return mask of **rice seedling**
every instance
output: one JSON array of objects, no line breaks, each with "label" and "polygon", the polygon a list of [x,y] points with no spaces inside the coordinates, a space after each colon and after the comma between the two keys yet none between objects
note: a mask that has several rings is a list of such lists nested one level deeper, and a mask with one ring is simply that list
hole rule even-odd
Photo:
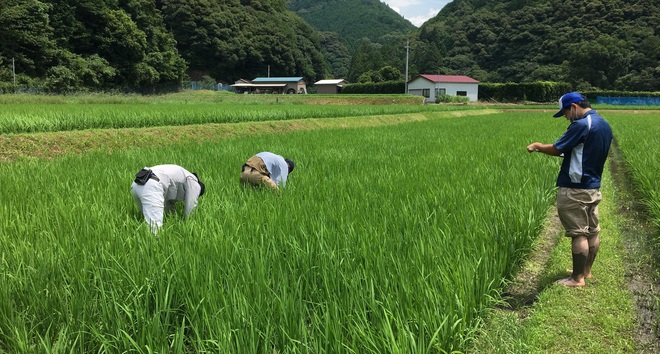
[{"label": "rice seedling", "polygon": [[329,118],[444,111],[474,109],[474,106],[410,105],[385,105],[327,104],[321,105],[284,103],[278,104],[249,101],[245,102],[235,101],[213,103],[207,102],[191,104],[181,100],[169,102],[162,99],[151,104],[139,103],[98,103],[78,104],[10,103],[3,104],[0,114],[0,134],[46,132],[92,129],[125,128],[134,128],[158,126],[177,126],[213,123],[229,123],[314,118]]}]

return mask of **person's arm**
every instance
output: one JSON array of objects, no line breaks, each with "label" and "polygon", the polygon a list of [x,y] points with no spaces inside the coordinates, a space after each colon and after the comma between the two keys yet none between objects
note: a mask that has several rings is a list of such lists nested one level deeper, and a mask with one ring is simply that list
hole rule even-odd
[{"label": "person's arm", "polygon": [[199,195],[201,191],[201,187],[195,178],[191,177],[187,177],[185,184],[185,197],[184,204],[185,202],[184,210],[187,218],[193,211],[197,205]]},{"label": "person's arm", "polygon": [[539,142],[535,142],[529,145],[528,144],[527,150],[529,153],[536,152],[541,152],[548,155],[555,156],[560,156],[561,152],[552,144],[543,144]]}]

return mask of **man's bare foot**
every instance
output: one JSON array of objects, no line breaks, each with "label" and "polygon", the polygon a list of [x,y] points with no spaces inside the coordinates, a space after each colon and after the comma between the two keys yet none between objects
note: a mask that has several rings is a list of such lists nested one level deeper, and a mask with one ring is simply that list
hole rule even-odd
[{"label": "man's bare foot", "polygon": [[585,286],[585,283],[584,279],[583,279],[579,282],[570,277],[569,278],[561,279],[555,282],[557,284],[570,287],[581,287]]},{"label": "man's bare foot", "polygon": [[[572,275],[573,271],[572,269],[567,269],[567,273],[570,275]],[[591,273],[587,273],[589,274],[585,275],[585,278],[592,278],[592,274]]]}]

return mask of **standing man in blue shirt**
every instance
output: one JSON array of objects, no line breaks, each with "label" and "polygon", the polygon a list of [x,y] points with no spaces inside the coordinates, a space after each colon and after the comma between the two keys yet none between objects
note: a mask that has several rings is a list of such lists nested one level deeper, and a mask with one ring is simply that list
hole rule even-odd
[{"label": "standing man in blue shirt", "polygon": [[276,154],[269,152],[260,152],[249,159],[242,167],[240,176],[240,180],[243,185],[250,185],[254,187],[266,186],[276,190],[285,187],[288,176],[293,170],[295,166],[293,161]]},{"label": "standing man in blue shirt", "polygon": [[557,118],[563,116],[571,122],[567,130],[554,144],[531,143],[527,148],[528,152],[539,152],[554,156],[562,156],[563,160],[556,184],[558,188],[557,203],[558,214],[567,236],[572,238],[572,254],[573,268],[571,276],[556,282],[565,286],[585,286],[585,278],[591,278],[591,270],[600,245],[599,232],[598,205],[602,197],[600,192],[601,178],[613,136],[610,125],[592,109],[589,102],[576,91],[563,95],[559,100],[559,111],[553,116]]}]

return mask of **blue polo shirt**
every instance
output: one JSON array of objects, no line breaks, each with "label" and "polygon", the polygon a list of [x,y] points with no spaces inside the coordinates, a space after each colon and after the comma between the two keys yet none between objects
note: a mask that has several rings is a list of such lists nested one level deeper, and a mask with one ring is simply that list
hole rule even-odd
[{"label": "blue polo shirt", "polygon": [[610,126],[595,110],[590,110],[581,118],[571,122],[565,133],[553,144],[557,150],[563,153],[563,160],[557,180],[556,186],[583,189],[593,189],[600,188],[602,174],[613,136]]}]

